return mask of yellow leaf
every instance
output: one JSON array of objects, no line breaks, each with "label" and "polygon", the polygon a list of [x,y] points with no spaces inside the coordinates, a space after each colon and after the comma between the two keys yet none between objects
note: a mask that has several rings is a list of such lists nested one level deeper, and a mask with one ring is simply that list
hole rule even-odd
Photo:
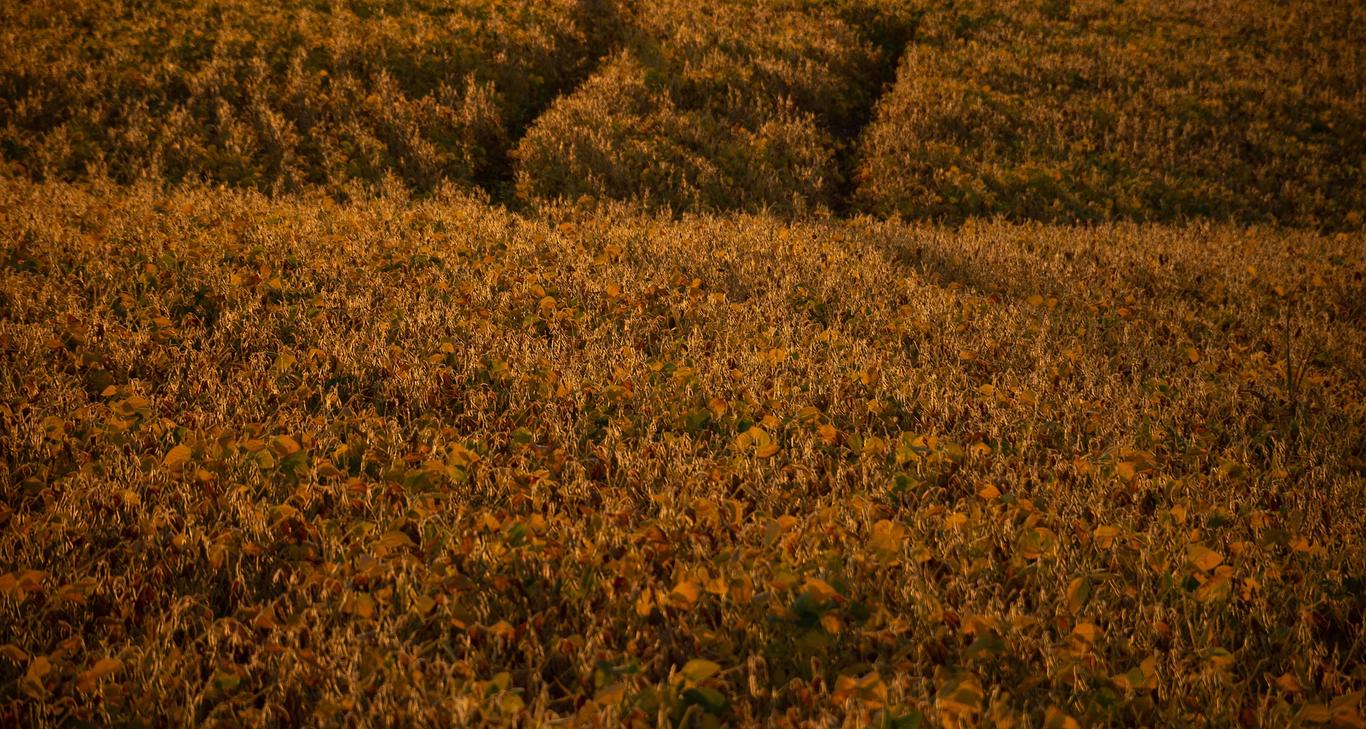
[{"label": "yellow leaf", "polygon": [[704,659],[694,659],[687,662],[680,673],[687,681],[693,684],[699,684],[717,673],[721,670],[721,666],[714,662]]},{"label": "yellow leaf", "polygon": [[1001,493],[998,487],[989,482],[985,484],[978,490],[977,495],[981,498],[987,500],[994,500],[1000,497]]},{"label": "yellow leaf", "polygon": [[832,699],[837,704],[843,704],[851,699],[861,701],[867,708],[876,710],[886,705],[888,697],[887,687],[881,678],[879,672],[874,671],[860,678],[841,675],[837,677],[836,684]]},{"label": "yellow leaf", "polygon": [[984,693],[979,680],[975,675],[968,673],[955,673],[940,676],[935,705],[940,711],[960,719],[964,719],[981,710],[984,697]]},{"label": "yellow leaf", "polygon": [[522,711],[525,707],[525,702],[519,693],[505,691],[499,697],[499,704],[504,713],[511,714],[516,714]]},{"label": "yellow leaf", "polygon": [[1366,721],[1360,714],[1357,708],[1366,694],[1366,689],[1359,689],[1333,699],[1330,706],[1331,712],[1336,726],[1346,729],[1366,729]]},{"label": "yellow leaf", "polygon": [[192,456],[192,451],[190,447],[184,444],[179,444],[168,451],[163,460],[163,466],[174,470],[190,460]]},{"label": "yellow leaf", "polygon": [[742,451],[752,449],[757,450],[762,449],[772,444],[772,439],[771,435],[761,428],[757,426],[752,426],[746,431],[738,435],[735,440],[736,447]]},{"label": "yellow leaf", "polygon": [[1157,682],[1157,672],[1158,660],[1156,655],[1152,655],[1141,662],[1140,667],[1144,674],[1148,678],[1149,684],[1149,688],[1156,688]]},{"label": "yellow leaf", "polygon": [[742,574],[736,579],[733,579],[730,584],[728,594],[731,601],[738,604],[743,605],[751,602],[754,596],[753,582],[751,578],[746,575]]},{"label": "yellow leaf", "polygon": [[284,373],[297,361],[293,355],[286,352],[282,352],[277,357],[271,369],[276,373]]},{"label": "yellow leaf", "polygon": [[363,619],[370,619],[375,614],[375,603],[372,597],[367,593],[360,593],[353,596],[349,605],[349,612]]},{"label": "yellow leaf", "polygon": [[1073,628],[1072,634],[1088,644],[1094,645],[1101,635],[1099,627],[1094,624],[1086,622],[1076,624]]},{"label": "yellow leaf", "polygon": [[779,446],[773,443],[769,443],[756,448],[755,455],[760,458],[769,458],[775,455],[779,452]]},{"label": "yellow leaf", "polygon": [[391,550],[403,547],[414,546],[412,539],[404,532],[400,530],[391,530],[383,535],[378,541],[378,545],[388,550]]},{"label": "yellow leaf", "polygon": [[1345,709],[1353,709],[1359,705],[1366,696],[1366,689],[1359,689],[1345,694],[1344,694],[1332,700],[1331,704],[1333,709],[1337,711]]},{"label": "yellow leaf", "polygon": [[1067,587],[1066,594],[1069,610],[1074,614],[1080,613],[1089,599],[1092,587],[1089,577],[1082,576],[1072,580]]},{"label": "yellow leaf", "polygon": [[889,559],[899,554],[905,540],[906,530],[902,525],[883,519],[874,524],[869,544],[873,551],[881,557]]},{"label": "yellow leaf", "polygon": [[57,441],[61,440],[65,435],[65,423],[62,418],[55,416],[50,416],[43,419],[41,423],[47,437],[52,440]]},{"label": "yellow leaf", "polygon": [[1043,527],[1027,527],[1022,531],[1018,541],[1018,546],[1022,557],[1029,560],[1037,560],[1054,553],[1057,548],[1057,536],[1050,530]]},{"label": "yellow leaf", "polygon": [[1117,527],[1101,525],[1103,526],[1097,526],[1093,533],[1096,546],[1101,549],[1109,549],[1113,544],[1120,531]]},{"label": "yellow leaf", "polygon": [[77,678],[77,688],[83,692],[90,692],[100,680],[122,669],[123,663],[117,659],[107,657],[97,661]]},{"label": "yellow leaf", "polygon": [[43,681],[44,677],[52,671],[52,665],[48,658],[39,655],[32,660],[21,682],[22,690],[33,699],[40,699],[47,693]]},{"label": "yellow leaf", "polygon": [[1333,712],[1329,707],[1321,704],[1313,703],[1303,705],[1297,714],[1297,718],[1302,722],[1316,724],[1321,724],[1329,722],[1333,719]]},{"label": "yellow leaf", "polygon": [[1220,554],[1200,544],[1196,543],[1188,546],[1187,551],[1187,558],[1190,563],[1199,569],[1206,572],[1213,569],[1223,562],[1223,556]]},{"label": "yellow leaf", "polygon": [[1014,729],[1019,725],[1019,721],[1010,706],[1008,697],[999,697],[993,701],[986,718],[987,724],[995,729]]},{"label": "yellow leaf", "polygon": [[1061,709],[1055,706],[1050,706],[1046,711],[1044,719],[1044,729],[1080,729],[1080,725],[1076,719],[1066,713]]},{"label": "yellow leaf", "polygon": [[1229,574],[1215,574],[1203,583],[1195,592],[1196,599],[1201,602],[1209,602],[1227,598],[1232,592],[1232,582]]},{"label": "yellow leaf", "polygon": [[62,586],[56,590],[56,597],[64,601],[80,604],[86,604],[87,598],[87,594],[94,589],[94,581],[88,578]]},{"label": "yellow leaf", "polygon": [[1211,668],[1220,671],[1226,670],[1232,668],[1236,662],[1236,658],[1233,654],[1226,650],[1221,648],[1216,648],[1211,650],[1206,659]]},{"label": "yellow leaf", "polygon": [[647,617],[655,611],[655,605],[653,597],[653,591],[648,588],[644,588],[635,602],[635,610],[636,614],[642,617]]},{"label": "yellow leaf", "polygon": [[594,701],[600,704],[612,706],[619,704],[624,700],[626,693],[626,685],[622,682],[618,681],[613,683],[598,690],[594,696]]},{"label": "yellow leaf", "polygon": [[807,592],[818,599],[824,601],[831,600],[836,598],[840,595],[831,585],[823,580],[813,577],[807,577],[804,582],[804,587]]},{"label": "yellow leaf", "polygon": [[876,457],[885,453],[887,449],[886,442],[882,439],[876,436],[869,436],[864,440],[862,451],[865,456]]},{"label": "yellow leaf", "polygon": [[685,607],[689,607],[696,603],[700,597],[701,593],[700,586],[694,581],[688,580],[684,580],[676,584],[669,595],[671,602],[680,603]]},{"label": "yellow leaf", "polygon": [[291,437],[287,435],[281,435],[275,437],[272,441],[272,447],[276,452],[282,456],[286,456],[294,454],[301,450],[301,446]]},{"label": "yellow leaf", "polygon": [[1293,674],[1285,672],[1275,680],[1276,685],[1288,693],[1294,694],[1303,692],[1303,687]]},{"label": "yellow leaf", "polygon": [[1150,656],[1138,666],[1122,674],[1117,674],[1110,679],[1120,688],[1133,691],[1142,690],[1151,690],[1157,688],[1157,656]]},{"label": "yellow leaf", "polygon": [[838,439],[838,430],[832,425],[827,423],[820,426],[817,432],[820,439],[827,444],[832,444]]},{"label": "yellow leaf", "polygon": [[286,521],[298,514],[298,509],[288,504],[280,504],[271,509],[270,516],[272,522],[277,526],[282,522]]},{"label": "yellow leaf", "polygon": [[706,592],[719,596],[724,596],[729,590],[729,585],[723,576],[719,575],[705,581],[704,588]]}]

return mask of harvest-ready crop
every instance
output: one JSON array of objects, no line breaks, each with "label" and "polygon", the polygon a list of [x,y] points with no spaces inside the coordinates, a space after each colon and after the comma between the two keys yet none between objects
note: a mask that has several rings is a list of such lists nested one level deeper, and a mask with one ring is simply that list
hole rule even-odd
[{"label": "harvest-ready crop", "polygon": [[867,211],[952,221],[980,215],[1065,222],[1113,219],[1166,220],[1202,217],[1335,228],[1360,228],[1366,197],[1366,4],[1325,0],[1291,3],[1047,0],[975,1],[932,5],[901,62],[895,87],[879,101],[874,121],[866,130],[859,164],[857,202]]},{"label": "harvest-ready crop", "polygon": [[846,727],[1316,726],[1366,729],[1366,184],[1363,4],[1325,0],[831,0],[10,0],[0,3],[0,725]]},{"label": "harvest-ready crop", "polygon": [[968,225],[956,230],[869,221],[792,223],[770,217],[672,219],[558,209],[528,221],[451,193],[420,202],[396,193],[346,203],[207,190],[97,189],[9,182],[0,187],[5,237],[0,253],[0,489],[0,708],[9,721],[312,722],[344,714],[360,721],[547,722],[560,717],[611,724],[889,723],[1150,724],[1360,722],[1366,452],[1361,238],[1222,227]]}]

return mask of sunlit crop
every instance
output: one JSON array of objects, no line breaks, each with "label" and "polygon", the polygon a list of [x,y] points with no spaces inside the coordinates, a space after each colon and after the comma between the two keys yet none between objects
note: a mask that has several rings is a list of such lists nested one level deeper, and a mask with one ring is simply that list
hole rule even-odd
[{"label": "sunlit crop", "polygon": [[1081,727],[1366,727],[1366,246],[1360,5],[1348,2],[1017,0],[510,0],[15,0],[0,3],[0,726],[118,726]]},{"label": "sunlit crop", "polygon": [[1067,715],[1086,722],[1182,724],[1239,719],[1271,727],[1305,716],[1354,720],[1362,680],[1363,466],[1361,239],[1239,229],[975,225],[956,231],[872,222],[790,224],[771,218],[518,218],[454,196],[419,203],[394,195],[349,204],[204,191],[161,193],[8,184],[3,189],[4,512],[0,680],[9,717],[310,722],[336,713],[475,721],[568,717],[612,723],[878,720],[921,715],[943,724]]},{"label": "sunlit crop", "polygon": [[895,87],[881,99],[860,155],[857,200],[866,211],[954,221],[981,214],[1063,222],[1113,219],[1174,220],[1200,217],[1359,230],[1366,205],[1366,56],[1366,5],[1328,0],[1295,3],[1211,1],[1012,0],[994,3],[973,1],[932,6],[901,62]]}]

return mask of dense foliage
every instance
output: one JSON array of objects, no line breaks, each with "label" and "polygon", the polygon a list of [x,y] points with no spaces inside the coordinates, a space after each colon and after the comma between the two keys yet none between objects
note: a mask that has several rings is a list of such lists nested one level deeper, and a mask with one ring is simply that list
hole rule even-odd
[{"label": "dense foliage", "polygon": [[284,193],[318,186],[335,194],[379,187],[387,176],[424,195],[448,181],[526,210],[555,200],[629,201],[672,211],[859,212],[947,222],[982,216],[1062,222],[1122,219],[1168,221],[1205,217],[1330,229],[1359,229],[1366,204],[1366,16],[1358,2],[1028,0],[947,2],[887,0],[569,0],[494,2],[490,0],[288,0],[282,4],[238,0],[36,0],[0,5],[0,156],[10,173],[37,180],[202,181]]},{"label": "dense foliage", "polygon": [[[835,205],[840,183],[840,139],[853,138],[876,95],[882,67],[895,59],[854,24],[816,3],[679,2],[650,3],[639,12],[627,48],[573,94],[557,101],[529,131],[518,147],[517,192],[524,202],[556,197],[634,200],[675,210],[770,209],[790,212]],[[872,27],[909,27],[911,16],[870,15]]]},{"label": "dense foliage", "polygon": [[1366,729],[1366,236],[1366,37],[1362,2],[1091,0],[15,0],[0,3],[0,725],[455,725],[1008,727],[1306,725]]},{"label": "dense foliage", "polygon": [[417,190],[430,190],[443,180],[491,185],[507,177],[506,151],[522,129],[556,94],[579,82],[614,31],[613,5],[592,0],[326,1],[246,2],[231,0],[152,2],[72,0],[68,2],[16,2],[0,5],[0,152],[17,171],[37,179],[77,179],[95,175],[126,181],[144,178],[233,184],[273,191],[323,185],[338,191],[354,183],[376,183],[389,174]]},{"label": "dense foliage", "polygon": [[396,194],[347,202],[205,190],[89,189],[5,182],[0,192],[0,455],[0,724],[61,720],[309,723],[347,711],[354,720],[477,723],[576,717],[610,725],[886,722],[1163,725],[1361,724],[1366,576],[1363,239],[1216,227],[970,225],[956,231],[866,221],[790,224],[768,217],[662,219],[551,211],[549,220],[525,220],[446,192],[422,202]]},{"label": "dense foliage", "polygon": [[1328,0],[1286,3],[1227,0],[1012,0],[1005,2],[971,0],[934,6],[902,61],[895,88],[884,97],[865,136],[856,199],[865,210],[923,219],[959,220],[979,214],[1052,221],[1167,220],[1205,216],[1334,228],[1360,228],[1366,199],[1366,4]]}]

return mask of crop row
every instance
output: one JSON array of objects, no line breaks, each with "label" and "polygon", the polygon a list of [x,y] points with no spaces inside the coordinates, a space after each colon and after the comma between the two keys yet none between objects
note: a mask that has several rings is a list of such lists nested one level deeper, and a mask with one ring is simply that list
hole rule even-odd
[{"label": "crop row", "polygon": [[907,724],[1040,724],[1289,726],[1298,719],[1360,726],[1366,468],[1361,238],[1223,227],[967,225],[956,231],[869,220],[788,222],[771,216],[522,218],[454,195],[412,201],[398,194],[348,201],[195,188],[161,191],[0,182],[0,369],[0,723],[319,723],[350,709],[362,724],[402,715],[420,723],[541,723],[574,716],[606,725]]},{"label": "crop row", "polygon": [[556,199],[620,200],[673,210],[857,211],[947,222],[983,215],[1054,221],[1225,219],[1330,228],[1357,228],[1366,204],[1366,67],[1361,4],[1316,0],[1285,9],[1281,3],[1017,0],[1004,3],[780,0],[483,2],[245,2],[109,4],[80,1],[11,4],[0,10],[0,151],[10,172],[41,180],[95,177],[224,183],[277,192],[321,186],[333,192],[393,179],[426,193],[449,181],[528,208]]}]

